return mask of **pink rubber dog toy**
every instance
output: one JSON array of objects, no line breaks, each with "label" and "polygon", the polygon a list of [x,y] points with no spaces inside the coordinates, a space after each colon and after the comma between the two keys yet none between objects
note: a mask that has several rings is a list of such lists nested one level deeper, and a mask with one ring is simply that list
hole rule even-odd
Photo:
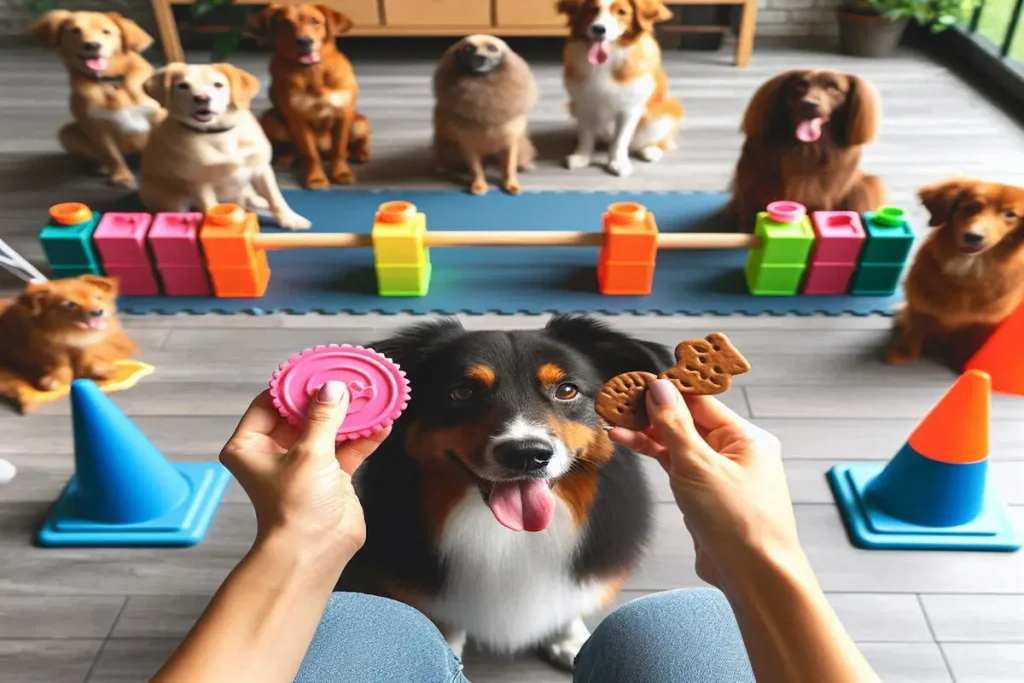
[{"label": "pink rubber dog toy", "polygon": [[800,203],[789,201],[777,201],[769,204],[766,208],[769,218],[777,222],[784,223],[793,223],[803,218],[806,214],[806,207]]},{"label": "pink rubber dog toy", "polygon": [[349,392],[349,405],[345,420],[337,435],[337,441],[368,437],[392,425],[407,406],[409,398],[409,383],[404,372],[390,359],[370,349],[348,345],[324,345],[303,351],[292,356],[275,371],[269,385],[270,393],[274,405],[289,423],[297,427],[304,424],[310,400],[325,382],[335,380],[344,382]]}]

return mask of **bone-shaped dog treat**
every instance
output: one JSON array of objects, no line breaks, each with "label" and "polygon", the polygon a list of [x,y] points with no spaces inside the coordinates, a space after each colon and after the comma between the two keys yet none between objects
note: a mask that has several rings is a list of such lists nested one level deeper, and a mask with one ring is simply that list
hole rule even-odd
[{"label": "bone-shaped dog treat", "polygon": [[629,372],[618,375],[603,385],[595,400],[595,411],[609,424],[639,431],[646,430],[650,426],[645,403],[647,386],[657,378],[668,378],[681,393],[709,395],[722,393],[731,386],[732,377],[750,370],[749,363],[722,333],[713,333],[702,339],[693,339],[680,342],[675,349],[676,365],[656,376],[646,372]]}]

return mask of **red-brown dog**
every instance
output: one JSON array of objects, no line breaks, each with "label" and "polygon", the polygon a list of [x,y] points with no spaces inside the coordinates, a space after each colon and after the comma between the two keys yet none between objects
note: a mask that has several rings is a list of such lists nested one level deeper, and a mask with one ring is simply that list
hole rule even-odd
[{"label": "red-brown dog", "polygon": [[[898,319],[896,338],[888,353],[889,363],[905,363],[917,359],[928,342],[957,343],[959,338],[969,339],[971,330],[992,330],[1024,301],[1024,188],[967,179],[953,179],[920,189],[919,197],[931,216],[930,225],[936,227],[923,244],[908,272],[905,285],[907,304]],[[974,349],[944,349],[942,355],[952,362],[962,362]]]},{"label": "red-brown dog", "polygon": [[[290,163],[297,152],[304,164],[303,185],[312,189],[325,189],[332,183],[347,184],[354,182],[355,176],[349,165],[349,158],[362,163],[370,158],[370,125],[366,118],[356,113],[358,86],[351,63],[336,47],[336,38],[352,28],[352,21],[343,14],[325,5],[275,5],[268,7],[257,16],[252,31],[272,37],[273,47],[270,69],[272,81],[269,93],[273,107],[259,119],[266,135],[279,151],[277,162]],[[329,173],[325,176],[321,154],[329,155]]]},{"label": "red-brown dog", "polygon": [[862,212],[876,209],[885,203],[885,189],[879,178],[860,172],[862,146],[875,139],[880,121],[880,100],[873,86],[858,76],[830,71],[794,70],[782,73],[763,84],[750,101],[742,125],[745,140],[735,173],[730,211],[741,230],[752,231],[757,213],[776,199],[803,203],[809,211],[842,210]]}]

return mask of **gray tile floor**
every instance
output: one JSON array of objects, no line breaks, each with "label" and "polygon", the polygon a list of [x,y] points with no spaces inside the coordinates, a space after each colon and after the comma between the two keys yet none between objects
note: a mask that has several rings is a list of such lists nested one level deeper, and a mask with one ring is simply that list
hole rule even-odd
[{"label": "gray tile floor", "polygon": [[[754,365],[725,400],[782,438],[802,540],[839,615],[888,683],[1024,682],[1024,554],[865,552],[849,545],[823,475],[836,460],[887,460],[954,377],[930,362],[892,370],[877,360],[890,323],[885,318],[621,318],[617,321],[646,338],[670,342],[719,329],[729,334]],[[233,485],[206,541],[191,550],[44,550],[31,547],[30,537],[72,470],[68,406],[62,403],[25,418],[0,410],[0,455],[15,462],[21,474],[0,492],[0,681],[7,683],[142,682],[163,661],[252,539],[255,518],[240,489]],[[761,49],[748,70],[730,68],[726,54],[670,53],[666,59],[671,82],[689,109],[677,152],[627,179],[612,179],[596,169],[570,174],[558,168],[557,157],[572,144],[555,60],[534,59],[542,96],[533,123],[543,158],[538,171],[523,178],[528,189],[723,189],[735,160],[741,109],[759,83],[779,70],[802,65],[855,70],[876,83],[886,103],[882,138],[866,155],[867,166],[887,178],[895,201],[911,208],[916,187],[957,172],[1024,184],[1024,131],[976,92],[942,67],[912,53],[881,61],[854,60],[826,53]],[[157,365],[157,375],[114,399],[174,461],[213,459],[246,404],[281,359],[307,345],[326,342],[365,342],[406,321],[400,317],[205,317],[131,317],[128,326],[143,346],[142,358]],[[119,195],[62,155],[54,135],[66,115],[66,79],[54,56],[38,49],[0,50],[0,234],[38,264],[42,257],[34,237],[49,203],[76,199],[98,205]],[[428,149],[430,60],[397,61],[376,57],[355,59],[362,86],[361,107],[376,125],[375,159],[360,172],[366,187],[439,187],[446,183],[431,176]],[[692,547],[660,473],[651,467],[651,480],[661,502],[657,540],[643,567],[627,584],[622,600],[652,591],[700,584],[692,568]],[[1008,502],[1015,523],[1024,529],[1024,400],[995,397],[992,430],[992,482]],[[529,657],[511,661],[471,652],[467,669],[475,683],[569,680]],[[466,317],[473,327],[537,326],[543,318]],[[236,62],[265,78],[265,55],[239,55]],[[5,293],[15,284],[0,278]]]}]

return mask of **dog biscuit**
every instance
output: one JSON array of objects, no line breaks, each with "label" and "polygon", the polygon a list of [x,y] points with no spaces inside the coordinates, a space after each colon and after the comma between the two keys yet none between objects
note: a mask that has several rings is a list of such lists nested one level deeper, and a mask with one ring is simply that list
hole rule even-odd
[{"label": "dog biscuit", "polygon": [[595,411],[609,424],[643,432],[650,425],[645,406],[646,387],[657,378],[669,379],[682,394],[714,395],[728,390],[731,385],[733,376],[750,371],[750,364],[722,333],[713,333],[702,339],[691,339],[680,342],[675,349],[676,365],[656,375],[645,372],[629,372],[618,375],[603,385],[595,401]]}]

